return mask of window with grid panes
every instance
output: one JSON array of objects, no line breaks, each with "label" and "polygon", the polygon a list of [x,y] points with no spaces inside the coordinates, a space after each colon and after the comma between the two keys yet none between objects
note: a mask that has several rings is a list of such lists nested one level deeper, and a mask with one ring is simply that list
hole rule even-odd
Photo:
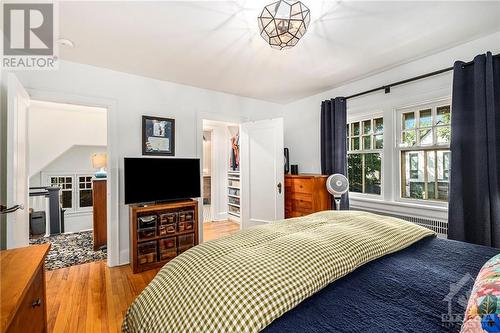
[{"label": "window with grid panes", "polygon": [[92,176],[87,174],[73,174],[69,175],[52,175],[48,176],[48,183],[52,186],[57,186],[61,189],[59,193],[61,206],[64,209],[69,213],[72,212],[76,213],[79,212],[87,212],[91,210],[93,205],[92,198]]},{"label": "window with grid panes", "polygon": [[81,208],[92,207],[93,202],[92,201],[92,176],[78,176],[79,188],[79,200],[78,207]]},{"label": "window with grid panes", "polygon": [[347,140],[348,162],[348,168],[349,190],[352,192],[381,195],[382,183],[381,174],[382,160],[381,156],[383,147],[383,138],[384,126],[382,117],[378,117],[354,122],[347,123]]},{"label": "window with grid panes", "polygon": [[60,189],[59,196],[61,207],[64,209],[73,209],[73,176],[50,176],[50,186],[58,186]]},{"label": "window with grid panes", "polygon": [[451,106],[447,103],[428,106],[400,112],[399,117],[400,121],[399,146],[401,157],[401,197],[413,199],[447,201],[450,169],[451,155],[449,148],[451,133]]}]

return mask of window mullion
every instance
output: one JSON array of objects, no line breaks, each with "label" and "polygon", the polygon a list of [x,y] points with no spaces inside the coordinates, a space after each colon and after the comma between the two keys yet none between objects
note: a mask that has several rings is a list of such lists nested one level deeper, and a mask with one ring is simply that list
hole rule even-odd
[{"label": "window mullion", "polygon": [[435,160],[434,167],[434,171],[435,175],[434,180],[434,185],[435,189],[434,198],[436,200],[438,200],[438,163],[438,159],[437,150],[436,150],[432,153],[434,153],[434,162]]},{"label": "window mullion", "polygon": [[77,184],[78,184],[77,180],[77,176],[74,174],[72,177],[73,181],[72,188],[72,193],[73,205],[72,209],[73,211],[77,211],[78,209],[78,205],[77,207],[78,202],[77,195],[79,195],[78,191],[78,187]]},{"label": "window mullion", "polygon": [[360,156],[362,156],[362,193],[366,193],[366,190],[365,185],[366,187],[365,180],[365,158],[366,154],[364,153]]},{"label": "window mullion", "polygon": [[421,146],[420,133],[420,111],[418,110],[414,112],[415,122],[415,140],[416,144],[415,146],[419,147]]},{"label": "window mullion", "polygon": [[432,137],[433,135],[432,141],[433,139],[432,144],[433,146],[437,145],[437,130],[436,126],[437,112],[437,108],[436,106],[431,108],[431,119]]},{"label": "window mullion", "polygon": [[400,187],[400,193],[401,197],[405,197],[406,191],[406,181],[407,183],[406,174],[406,159],[403,152],[400,150],[399,156],[401,163],[400,162],[401,168],[401,179],[402,181]]},{"label": "window mullion", "polygon": [[424,150],[423,152],[424,158],[424,198],[422,198],[426,200],[429,199],[428,190],[428,164],[427,151]]}]

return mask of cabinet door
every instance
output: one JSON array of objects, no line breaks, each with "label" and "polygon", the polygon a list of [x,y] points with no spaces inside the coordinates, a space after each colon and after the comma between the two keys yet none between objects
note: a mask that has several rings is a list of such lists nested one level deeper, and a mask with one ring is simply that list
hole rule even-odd
[{"label": "cabinet door", "polygon": [[100,246],[107,245],[107,180],[94,180],[93,183],[93,231],[94,250],[98,250]]}]

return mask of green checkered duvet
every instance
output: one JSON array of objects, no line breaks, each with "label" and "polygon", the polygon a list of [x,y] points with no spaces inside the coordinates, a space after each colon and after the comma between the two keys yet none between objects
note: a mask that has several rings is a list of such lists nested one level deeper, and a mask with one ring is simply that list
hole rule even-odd
[{"label": "green checkered duvet", "polygon": [[154,279],[129,307],[122,326],[123,332],[258,332],[289,310],[330,283],[349,273],[363,264],[387,254],[398,251],[427,236],[434,235],[432,231],[402,220],[363,212],[347,211],[326,211],[303,217],[284,220],[244,230],[234,235],[201,244],[187,251],[164,266]]}]

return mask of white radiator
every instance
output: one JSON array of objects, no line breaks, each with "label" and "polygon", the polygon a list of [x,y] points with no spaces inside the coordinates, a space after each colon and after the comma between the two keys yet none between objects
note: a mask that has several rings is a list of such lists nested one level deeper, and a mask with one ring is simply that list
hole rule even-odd
[{"label": "white radiator", "polygon": [[381,215],[394,217],[408,221],[427,228],[437,233],[441,236],[447,237],[448,225],[447,221],[438,220],[426,218],[411,216],[392,213],[383,212],[372,210],[356,208],[352,210],[365,211]]}]

